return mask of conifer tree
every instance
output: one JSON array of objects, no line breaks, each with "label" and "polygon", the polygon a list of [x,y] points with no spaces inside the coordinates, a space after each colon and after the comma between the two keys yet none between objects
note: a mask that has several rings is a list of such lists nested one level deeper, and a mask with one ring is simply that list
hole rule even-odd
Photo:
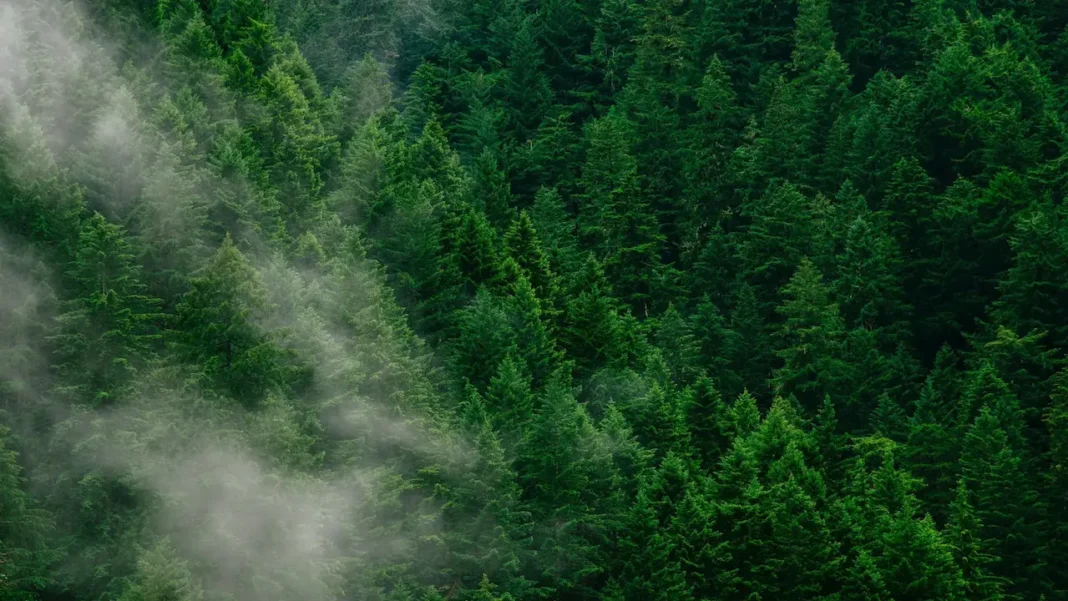
[{"label": "conifer tree", "polygon": [[670,305],[664,313],[657,319],[657,328],[654,335],[655,341],[672,371],[676,384],[683,386],[692,382],[697,378],[700,370],[699,365],[699,347],[695,336],[689,324],[674,306]]},{"label": "conifer tree", "polygon": [[271,390],[285,387],[289,378],[286,359],[288,354],[256,325],[268,308],[266,293],[257,271],[227,236],[209,264],[190,282],[191,290],[183,296],[176,308],[175,330],[171,338],[181,358],[193,363],[199,375],[207,384],[227,393],[244,404],[255,405]]},{"label": "conifer tree", "polygon": [[575,225],[558,190],[549,188],[540,188],[535,197],[533,205],[528,212],[532,225],[536,232],[552,271],[562,276],[578,270],[580,260],[575,233]]},{"label": "conifer tree", "polygon": [[187,562],[180,559],[172,543],[167,539],[163,539],[150,549],[146,550],[139,559],[134,584],[124,592],[120,599],[124,601],[198,601],[203,598],[203,592],[194,579]]},{"label": "conifer tree", "polygon": [[917,493],[929,512],[943,523],[950,500],[949,489],[957,471],[956,462],[960,452],[960,445],[956,438],[956,414],[955,399],[960,395],[955,353],[947,347],[943,347],[936,358],[935,366],[927,376],[909,421],[909,429],[906,448],[910,471],[927,484]]},{"label": "conifer tree", "polygon": [[66,310],[59,318],[59,334],[55,337],[57,369],[61,378],[60,389],[75,401],[95,405],[110,404],[128,395],[135,376],[153,356],[163,319],[159,309],[160,301],[149,296],[134,255],[121,227],[111,224],[97,212],[83,226],[74,260],[68,268],[68,275],[75,287],[73,293],[78,296],[66,303]]},{"label": "conifer tree", "polygon": [[693,599],[692,587],[687,581],[680,555],[678,535],[670,529],[675,508],[680,507],[693,486],[685,460],[673,454],[668,454],[659,468],[640,482],[635,505],[627,517],[626,538],[618,544],[627,558],[622,570],[625,599],[661,599],[665,601],[676,599]]},{"label": "conifer tree", "polygon": [[565,326],[561,334],[561,339],[570,357],[576,361],[576,377],[588,375],[597,369],[613,362],[620,357],[625,334],[620,316],[618,303],[614,298],[599,262],[591,254],[573,286],[572,300],[566,304]]},{"label": "conifer tree", "polygon": [[496,430],[502,433],[505,442],[513,443],[518,441],[520,436],[527,428],[533,418],[534,403],[530,378],[511,354],[500,361],[495,377],[491,379],[485,396],[486,404]]},{"label": "conifer tree", "polygon": [[839,388],[838,378],[843,377],[847,369],[841,358],[844,331],[837,305],[831,301],[821,276],[812,262],[805,257],[801,262],[795,275],[782,291],[784,300],[778,311],[785,319],[778,332],[779,346],[777,353],[784,363],[776,372],[773,379],[777,393],[782,395],[795,394],[803,406],[814,412],[827,393],[833,395]]},{"label": "conifer tree", "polygon": [[687,404],[688,413],[687,418],[694,446],[698,452],[700,460],[705,469],[710,471],[718,464],[720,456],[726,451],[733,436],[733,421],[729,407],[723,400],[713,381],[707,377],[701,377],[689,388],[689,398]]},{"label": "conifer tree", "polygon": [[1049,209],[1025,213],[1017,220],[1014,234],[1009,241],[1013,249],[1013,262],[998,282],[999,295],[993,306],[997,321],[1021,333],[1036,331],[1048,332],[1050,344],[1057,348],[1066,349],[1068,336],[1060,316],[1064,291],[1060,280],[1055,274],[1063,273],[1068,257],[1068,241],[1064,236],[1059,213]]},{"label": "conifer tree", "polygon": [[[967,432],[960,461],[962,481],[974,495],[975,513],[983,525],[981,537],[984,552],[999,560],[990,564],[990,572],[996,577],[1013,579],[1005,589],[1005,597],[1016,598],[1042,590],[1045,580],[1042,575],[1043,563],[1028,559],[1030,550],[1041,543],[1037,530],[1040,511],[1036,490],[1024,470],[1021,450],[1013,445],[996,412],[985,405]],[[1029,578],[1023,581],[1016,578],[1019,573],[1030,574]]]},{"label": "conifer tree", "polygon": [[543,313],[550,321],[554,321],[559,311],[559,297],[560,293],[558,279],[543,248],[542,238],[528,211],[522,211],[503,236],[503,254],[516,262],[533,287],[541,304]]},{"label": "conifer tree", "polygon": [[761,417],[755,397],[745,390],[733,403],[730,411],[733,434],[735,440],[739,440],[755,430],[760,423]]},{"label": "conifer tree", "polygon": [[768,382],[772,375],[774,358],[773,351],[773,344],[768,332],[768,328],[761,314],[754,288],[745,283],[740,283],[735,292],[735,303],[730,314],[727,342],[725,348],[731,370],[738,376],[742,386],[762,396],[769,389]]},{"label": "conifer tree", "polygon": [[962,571],[965,599],[971,599],[996,601],[1002,599],[1002,582],[990,575],[987,567],[998,560],[988,554],[988,544],[981,539],[983,527],[970,502],[967,486],[962,480],[958,485],[956,497],[951,505],[950,519],[946,527],[947,538],[954,550],[954,556]]},{"label": "conifer tree", "polygon": [[[767,304],[790,279],[794,274],[803,257],[815,255],[810,227],[814,224],[810,201],[791,183],[771,187],[761,198],[742,207],[742,212],[749,222],[738,243],[738,252],[747,281],[757,288],[758,299]],[[766,304],[761,307],[767,311]]]},{"label": "conifer tree", "polygon": [[0,422],[0,509],[5,517],[0,524],[0,594],[12,600],[35,599],[52,585],[52,565],[56,558],[54,551],[48,548],[48,539],[55,525],[53,515],[38,506],[34,498],[24,490],[25,482],[18,460],[18,453],[11,448],[10,430]]},{"label": "conifer tree", "polygon": [[739,142],[742,114],[723,63],[718,56],[713,56],[706,67],[704,76],[696,93],[697,109],[685,131],[687,145],[684,164],[687,229],[702,231],[718,222],[721,212],[731,208],[724,203],[728,178],[727,170],[731,155]]},{"label": "conifer tree", "polygon": [[583,193],[579,219],[579,233],[603,258],[605,269],[618,293],[638,315],[647,316],[655,290],[664,239],[659,229],[656,214],[641,189],[637,164],[628,140],[630,128],[624,116],[614,111],[594,122],[588,129],[589,148],[581,179]]},{"label": "conifer tree", "polygon": [[539,125],[549,114],[553,98],[549,78],[544,71],[544,61],[543,50],[538,42],[536,29],[532,18],[527,17],[512,40],[509,52],[507,72],[503,82],[503,101],[509,113],[507,119],[516,141],[522,143],[531,138]]},{"label": "conifer tree", "polygon": [[834,283],[835,295],[842,311],[843,318],[848,327],[873,329],[877,331],[881,350],[891,350],[908,339],[905,329],[911,311],[905,301],[900,268],[901,261],[893,241],[878,225],[859,218],[849,226],[842,255],[839,261],[837,278]]}]

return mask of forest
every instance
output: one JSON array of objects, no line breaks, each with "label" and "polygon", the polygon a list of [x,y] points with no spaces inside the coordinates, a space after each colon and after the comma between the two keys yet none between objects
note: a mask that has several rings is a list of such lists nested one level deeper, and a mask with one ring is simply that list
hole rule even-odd
[{"label": "forest", "polygon": [[1068,3],[1057,0],[0,0],[0,601],[1068,601]]}]

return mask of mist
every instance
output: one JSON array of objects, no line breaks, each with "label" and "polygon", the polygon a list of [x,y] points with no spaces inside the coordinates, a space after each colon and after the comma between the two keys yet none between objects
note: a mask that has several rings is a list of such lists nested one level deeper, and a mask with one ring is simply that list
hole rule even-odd
[{"label": "mist", "polygon": [[[51,374],[54,318],[63,310],[46,284],[67,285],[61,274],[35,273],[35,250],[6,242],[0,248],[0,382],[20,414],[3,416],[18,431],[21,456],[31,465],[30,484],[60,512],[75,498],[118,487],[148,511],[146,521],[121,536],[146,554],[166,540],[188,564],[197,587],[208,599],[324,601],[343,597],[342,581],[359,580],[361,566],[411,554],[418,538],[432,535],[440,528],[431,514],[379,517],[381,503],[398,484],[388,470],[399,461],[434,462],[459,479],[472,451],[460,438],[438,427],[430,430],[423,416],[436,392],[427,355],[407,330],[367,325],[389,319],[396,306],[376,267],[360,257],[339,257],[330,264],[297,266],[259,229],[232,232],[265,284],[269,301],[248,316],[263,339],[300,353],[313,378],[298,396],[274,391],[253,411],[225,402],[185,380],[192,368],[163,354],[142,367],[130,388],[133,392],[119,407],[64,407]],[[76,3],[17,0],[0,5],[0,131],[7,143],[2,166],[22,189],[50,179],[76,183],[89,209],[131,226],[138,239],[176,251],[156,260],[157,267],[196,276],[210,261],[216,240],[204,235],[200,209],[217,198],[261,187],[239,172],[221,178],[196,140],[154,127],[160,109],[180,95],[167,89],[159,65],[119,65],[113,44]],[[386,355],[408,361],[403,376],[381,379]],[[94,569],[89,557],[79,557],[60,569],[85,578]],[[141,572],[127,575],[136,582],[152,576]]]}]

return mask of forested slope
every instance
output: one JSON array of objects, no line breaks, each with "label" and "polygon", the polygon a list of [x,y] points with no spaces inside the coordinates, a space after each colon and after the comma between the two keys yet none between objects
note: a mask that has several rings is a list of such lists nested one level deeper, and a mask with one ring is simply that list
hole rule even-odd
[{"label": "forested slope", "polygon": [[0,5],[0,601],[787,601],[1028,601],[1068,599],[1068,129],[1068,4],[1010,0],[5,0]]}]

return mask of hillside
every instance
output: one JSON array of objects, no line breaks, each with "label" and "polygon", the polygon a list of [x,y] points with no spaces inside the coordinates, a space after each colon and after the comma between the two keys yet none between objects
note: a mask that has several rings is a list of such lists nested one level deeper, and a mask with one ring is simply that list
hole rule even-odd
[{"label": "hillside", "polygon": [[1068,601],[1068,4],[1047,0],[0,0],[0,601]]}]

